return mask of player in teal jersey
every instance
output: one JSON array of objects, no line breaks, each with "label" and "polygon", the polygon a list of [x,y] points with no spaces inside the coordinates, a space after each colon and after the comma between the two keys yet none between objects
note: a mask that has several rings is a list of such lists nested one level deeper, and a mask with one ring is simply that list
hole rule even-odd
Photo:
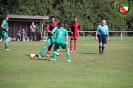
[{"label": "player in teal jersey", "polygon": [[59,28],[55,34],[54,34],[56,37],[55,45],[53,55],[53,59],[50,61],[56,61],[56,54],[57,52],[60,47],[60,46],[64,49],[66,49],[67,53],[67,61],[70,62],[71,62],[70,57],[70,55],[68,45],[68,33],[67,29],[64,28],[64,23],[60,22],[59,23]]},{"label": "player in teal jersey", "polygon": [[8,22],[6,22],[10,19],[9,18],[7,15],[3,21],[2,21],[0,29],[0,39],[1,37],[4,41],[5,39],[5,50],[9,50],[8,47],[8,31],[9,27],[8,26]]},{"label": "player in teal jersey", "polygon": [[55,28],[50,32],[51,34],[51,35],[48,39],[45,46],[43,47],[42,48],[39,53],[38,56],[39,57],[41,57],[42,53],[51,45],[55,43],[56,39],[54,35],[58,29],[58,25],[57,27],[53,27]]}]

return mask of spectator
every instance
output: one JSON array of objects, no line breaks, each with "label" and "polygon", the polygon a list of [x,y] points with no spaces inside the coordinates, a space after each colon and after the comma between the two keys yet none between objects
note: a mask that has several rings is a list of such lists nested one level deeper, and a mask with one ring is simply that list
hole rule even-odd
[{"label": "spectator", "polygon": [[30,26],[30,35],[31,41],[35,40],[35,37],[36,25],[35,26],[33,21],[32,24]]},{"label": "spectator", "polygon": [[24,29],[22,29],[21,37],[22,41],[26,41],[25,40],[27,41],[28,39],[26,33]]},{"label": "spectator", "polygon": [[21,41],[21,33],[19,29],[18,32],[16,36],[16,41]]}]

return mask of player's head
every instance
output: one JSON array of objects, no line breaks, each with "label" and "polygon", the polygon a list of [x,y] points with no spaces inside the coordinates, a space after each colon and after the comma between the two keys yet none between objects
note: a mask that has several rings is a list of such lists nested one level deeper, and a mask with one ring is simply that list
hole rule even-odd
[{"label": "player's head", "polygon": [[63,22],[59,22],[58,25],[59,28],[64,27],[64,23]]},{"label": "player's head", "polygon": [[7,14],[5,17],[5,20],[9,21],[7,20],[9,20],[9,16]]},{"label": "player's head", "polygon": [[18,34],[19,33],[22,31],[18,30]]},{"label": "player's head", "polygon": [[77,22],[78,21],[77,17],[74,17],[74,22]]},{"label": "player's head", "polygon": [[22,29],[23,32],[25,32],[25,29]]},{"label": "player's head", "polygon": [[34,22],[32,22],[32,25],[34,25]]},{"label": "player's head", "polygon": [[55,17],[53,16],[50,17],[50,18],[53,23],[55,21]]},{"label": "player's head", "polygon": [[102,25],[106,25],[106,20],[104,18],[102,21]]}]

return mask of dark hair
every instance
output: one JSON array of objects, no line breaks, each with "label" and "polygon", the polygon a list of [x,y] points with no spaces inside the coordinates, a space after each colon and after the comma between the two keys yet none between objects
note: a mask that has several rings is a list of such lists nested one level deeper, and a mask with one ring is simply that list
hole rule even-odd
[{"label": "dark hair", "polygon": [[6,15],[5,14],[5,18],[10,16]]},{"label": "dark hair", "polygon": [[50,19],[55,18],[54,16],[51,16]]},{"label": "dark hair", "polygon": [[64,23],[63,22],[59,22],[58,25],[58,27],[64,27]]}]

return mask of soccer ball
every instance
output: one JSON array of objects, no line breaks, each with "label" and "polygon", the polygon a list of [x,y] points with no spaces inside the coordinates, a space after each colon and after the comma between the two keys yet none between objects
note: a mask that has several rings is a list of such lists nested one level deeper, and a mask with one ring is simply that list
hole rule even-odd
[{"label": "soccer ball", "polygon": [[34,54],[30,54],[30,58],[33,59],[37,56]]}]

